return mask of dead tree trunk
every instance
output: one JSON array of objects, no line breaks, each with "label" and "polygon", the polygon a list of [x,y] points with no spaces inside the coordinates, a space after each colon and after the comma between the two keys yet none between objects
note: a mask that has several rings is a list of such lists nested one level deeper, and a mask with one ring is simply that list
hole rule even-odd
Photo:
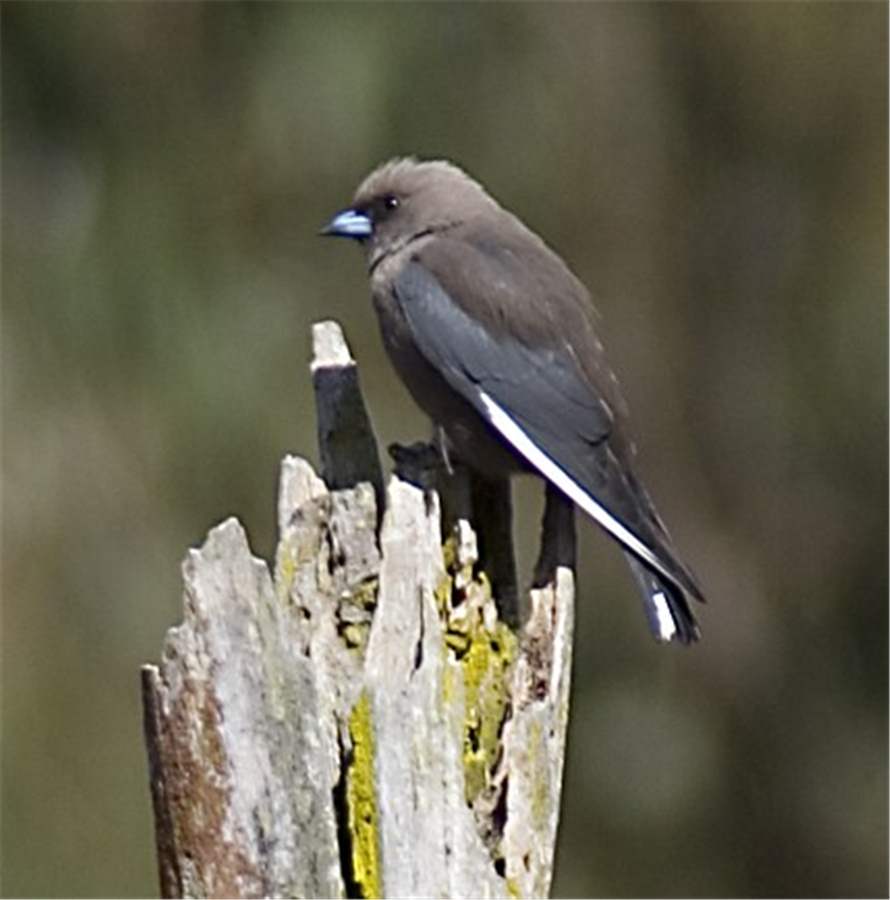
[{"label": "dead tree trunk", "polygon": [[[202,549],[190,551],[184,563],[184,622],[167,634],[161,664],[142,667],[144,714],[162,896],[170,897],[543,897],[549,891],[558,818],[568,709],[573,618],[574,524],[558,495],[548,495],[543,546],[533,589],[521,598],[523,625],[516,627],[516,602],[502,615],[478,559],[476,537],[465,515],[474,493],[459,473],[446,481],[448,518],[443,534],[435,468],[409,481],[393,476],[384,492],[377,451],[353,361],[337,324],[315,325],[313,369],[324,480],[303,460],[288,456],[282,463],[279,497],[279,538],[274,569],[252,556],[242,526],[233,518],[212,529]],[[502,523],[485,521],[483,534],[501,534],[508,546],[493,549],[495,557],[512,565],[512,548]]]}]

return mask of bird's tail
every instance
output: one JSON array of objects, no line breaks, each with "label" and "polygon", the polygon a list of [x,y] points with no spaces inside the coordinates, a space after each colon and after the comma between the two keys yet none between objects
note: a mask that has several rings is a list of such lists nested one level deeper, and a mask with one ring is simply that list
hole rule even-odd
[{"label": "bird's tail", "polygon": [[660,642],[679,641],[685,645],[700,639],[700,631],[683,589],[677,584],[652,571],[633,555],[626,552],[625,555],[642,594],[645,614],[654,637]]}]

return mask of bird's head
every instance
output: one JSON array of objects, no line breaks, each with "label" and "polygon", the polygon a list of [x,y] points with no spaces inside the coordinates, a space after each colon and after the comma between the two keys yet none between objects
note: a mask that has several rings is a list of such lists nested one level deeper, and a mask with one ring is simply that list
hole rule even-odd
[{"label": "bird's head", "polygon": [[418,161],[412,158],[401,158],[385,163],[369,175],[358,188],[351,206],[337,214],[321,232],[325,235],[353,238],[366,245],[372,265],[381,258],[399,249],[418,237],[442,231],[463,223],[473,216],[495,209],[497,205],[481,186],[455,165],[444,161]]}]

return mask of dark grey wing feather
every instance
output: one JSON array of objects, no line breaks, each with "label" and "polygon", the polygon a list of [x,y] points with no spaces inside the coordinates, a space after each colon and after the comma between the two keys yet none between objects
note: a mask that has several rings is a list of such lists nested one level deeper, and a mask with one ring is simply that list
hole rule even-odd
[{"label": "dark grey wing feather", "polygon": [[473,402],[476,392],[468,390],[471,386],[480,384],[515,414],[526,420],[528,424],[551,432],[553,440],[566,433],[568,450],[575,443],[593,447],[609,436],[612,424],[611,414],[596,398],[580,376],[568,352],[544,348],[531,349],[516,340],[493,335],[451,298],[436,278],[420,262],[411,262],[403,268],[394,285],[396,297],[419,348],[456,390]]},{"label": "dark grey wing feather", "polygon": [[651,504],[624,462],[617,460],[608,443],[613,425],[611,412],[579,370],[569,348],[531,348],[504,333],[493,334],[452,298],[439,281],[419,260],[407,263],[393,283],[393,292],[420,352],[442,374],[454,390],[473,404],[483,418],[490,419],[480,392],[492,397],[552,461],[651,550],[660,563],[659,569],[697,597],[701,595],[696,583],[675,555]]}]

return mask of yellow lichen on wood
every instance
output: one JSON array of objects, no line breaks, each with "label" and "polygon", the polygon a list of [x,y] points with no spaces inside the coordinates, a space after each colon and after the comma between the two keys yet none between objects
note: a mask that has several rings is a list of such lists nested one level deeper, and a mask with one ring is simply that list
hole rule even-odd
[{"label": "yellow lichen on wood", "polygon": [[376,607],[380,580],[375,576],[361,582],[340,598],[337,609],[338,631],[348,648],[363,654],[366,648],[370,632],[373,611]]},{"label": "yellow lichen on wood", "polygon": [[[463,754],[466,800],[470,806],[488,785],[498,759],[502,726],[508,711],[510,674],[517,650],[517,637],[508,626],[491,614],[494,610],[490,582],[484,573],[474,574],[472,562],[461,564],[455,535],[444,541],[443,554],[447,573],[436,592],[437,605],[444,618],[444,640],[449,658],[459,664],[463,685],[464,712],[463,735]],[[446,666],[443,688],[446,702],[452,702],[454,696],[451,668]]]},{"label": "yellow lichen on wood", "polygon": [[444,542],[442,546],[443,561],[446,571],[451,571],[455,566],[457,562],[457,542],[455,537],[452,533]]},{"label": "yellow lichen on wood", "polygon": [[447,618],[448,612],[450,608],[450,603],[453,586],[453,581],[450,576],[444,575],[440,580],[434,592],[435,601],[437,610],[442,618]]},{"label": "yellow lichen on wood", "polygon": [[548,764],[546,748],[539,722],[533,721],[529,730],[529,757],[531,762],[530,769],[534,778],[531,800],[531,812],[533,824],[540,828],[544,827],[551,801],[550,768]]},{"label": "yellow lichen on wood", "polygon": [[283,542],[280,546],[278,561],[278,576],[276,580],[277,587],[281,598],[287,598],[296,573],[296,561],[291,547]]},{"label": "yellow lichen on wood", "polygon": [[464,745],[465,788],[467,802],[471,803],[487,787],[498,758],[501,730],[507,712],[509,697],[508,680],[516,650],[516,638],[508,626],[498,621],[492,630],[486,628],[480,617],[469,634],[469,645],[460,660],[463,674],[465,702]]},{"label": "yellow lichen on wood", "polygon": [[363,581],[353,588],[350,597],[351,601],[362,608],[371,611],[376,607],[379,587],[379,579],[376,575]]},{"label": "yellow lichen on wood", "polygon": [[358,649],[364,649],[367,644],[370,627],[367,623],[350,623],[343,626],[340,631],[346,646],[353,650]]},{"label": "yellow lichen on wood", "polygon": [[367,693],[363,692],[352,710],[349,720],[349,733],[352,743],[352,757],[346,775],[346,796],[348,811],[348,824],[351,841],[353,878],[365,899],[381,897],[379,829],[374,771],[374,738],[370,700]]}]

